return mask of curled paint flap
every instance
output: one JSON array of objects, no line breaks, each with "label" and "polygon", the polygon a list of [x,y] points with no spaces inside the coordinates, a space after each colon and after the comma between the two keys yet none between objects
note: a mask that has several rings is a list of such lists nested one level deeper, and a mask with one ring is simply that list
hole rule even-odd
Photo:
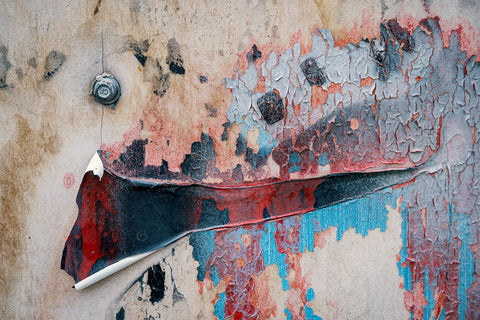
[{"label": "curled paint flap", "polygon": [[100,181],[103,176],[104,170],[104,169],[102,161],[98,154],[98,152],[95,152],[88,165],[85,172],[86,173],[90,171],[93,171],[93,174],[99,177]]},{"label": "curled paint flap", "polygon": [[415,169],[398,170],[368,173],[355,173],[300,180],[292,180],[248,186],[241,185],[228,187],[202,184],[178,185],[169,184],[145,185],[117,176],[106,170],[101,180],[94,177],[104,169],[94,155],[92,168],[86,172],[77,197],[79,216],[65,244],[61,267],[76,280],[75,289],[80,290],[122,269],[155,251],[193,232],[246,225],[308,212],[367,195],[389,187],[410,181],[416,173]]}]

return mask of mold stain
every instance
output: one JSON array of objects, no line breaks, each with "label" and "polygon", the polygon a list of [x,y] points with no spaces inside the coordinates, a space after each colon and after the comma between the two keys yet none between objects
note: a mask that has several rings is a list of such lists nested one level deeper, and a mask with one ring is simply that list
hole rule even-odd
[{"label": "mold stain", "polygon": [[37,130],[32,128],[27,119],[17,114],[15,118],[16,126],[16,131],[11,140],[2,148],[0,168],[0,184],[1,190],[0,197],[1,201],[0,208],[0,233],[2,237],[2,244],[0,248],[0,296],[9,297],[14,285],[21,285],[22,272],[25,265],[24,256],[20,254],[27,244],[28,234],[25,234],[26,220],[30,212],[29,202],[34,196],[35,190],[33,178],[42,175],[43,164],[52,156],[59,152],[59,143],[56,129],[46,122]]}]

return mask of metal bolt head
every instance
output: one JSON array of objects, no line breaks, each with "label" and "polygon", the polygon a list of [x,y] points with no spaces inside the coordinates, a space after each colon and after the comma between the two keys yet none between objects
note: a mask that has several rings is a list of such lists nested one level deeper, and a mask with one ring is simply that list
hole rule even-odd
[{"label": "metal bolt head", "polygon": [[106,73],[104,73],[96,77],[96,78],[92,85],[91,92],[97,102],[105,105],[109,105],[114,110],[116,103],[120,97],[121,93],[120,83],[112,76]]}]

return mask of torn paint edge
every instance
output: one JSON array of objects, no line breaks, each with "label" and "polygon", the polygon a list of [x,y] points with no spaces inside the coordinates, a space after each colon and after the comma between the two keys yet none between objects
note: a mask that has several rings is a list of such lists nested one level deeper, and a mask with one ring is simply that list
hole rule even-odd
[{"label": "torn paint edge", "polygon": [[136,255],[132,257],[128,257],[121,260],[99,271],[75,284],[74,287],[77,291],[79,291],[88,287],[119,271],[144,258],[158,250],[154,250],[149,252]]},{"label": "torn paint edge", "polygon": [[104,167],[101,159],[99,156],[98,152],[99,151],[95,152],[87,166],[85,173],[92,171],[94,175],[98,176],[100,181],[103,176],[104,171]]}]

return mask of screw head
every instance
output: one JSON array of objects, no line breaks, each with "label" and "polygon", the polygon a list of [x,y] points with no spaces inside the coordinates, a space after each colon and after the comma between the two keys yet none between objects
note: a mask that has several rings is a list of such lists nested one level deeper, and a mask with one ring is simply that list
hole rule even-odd
[{"label": "screw head", "polygon": [[116,103],[120,97],[121,93],[120,83],[112,76],[106,73],[104,73],[96,77],[96,78],[92,85],[91,92],[97,102],[105,105],[109,105],[114,110]]}]

